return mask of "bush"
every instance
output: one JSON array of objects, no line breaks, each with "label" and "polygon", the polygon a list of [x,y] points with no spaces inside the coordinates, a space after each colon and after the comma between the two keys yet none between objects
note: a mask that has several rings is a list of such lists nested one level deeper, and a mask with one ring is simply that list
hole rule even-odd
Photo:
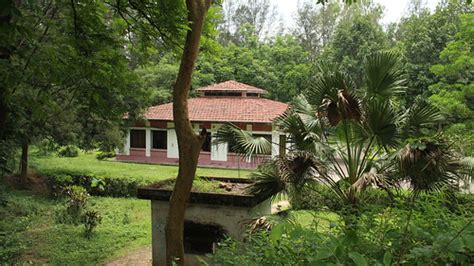
[{"label": "bush", "polygon": [[59,151],[59,145],[53,141],[49,139],[45,138],[37,143],[36,146],[38,150],[38,154],[42,156],[46,156]]},{"label": "bush", "polygon": [[63,190],[68,186],[75,185],[83,187],[90,195],[99,196],[124,197],[135,197],[137,192],[138,187],[143,186],[150,185],[153,181],[148,181],[144,178],[124,177],[113,177],[97,176],[93,174],[78,172],[79,171],[55,170],[54,171],[42,172],[41,175],[46,177],[49,188],[52,196],[56,197],[61,195]]},{"label": "bush", "polygon": [[65,209],[60,209],[56,214],[56,221],[60,223],[71,224],[78,225],[81,221],[83,213],[89,199],[89,195],[83,187],[75,185],[71,185],[73,186],[68,186],[64,188],[64,194],[67,198]]},{"label": "bush", "polygon": [[82,222],[84,225],[84,234],[87,239],[91,238],[95,229],[101,222],[102,218],[98,212],[93,210],[89,210],[84,213],[82,217]]},{"label": "bush", "polygon": [[76,146],[72,145],[66,145],[68,146],[61,147],[58,152],[58,155],[61,157],[77,157],[79,154],[79,150]]},{"label": "bush", "polygon": [[109,152],[99,151],[96,155],[96,159],[101,160],[103,160],[107,158],[114,158],[116,155],[116,153],[112,151],[113,152]]},{"label": "bush", "polygon": [[[344,207],[341,201],[334,193],[330,188],[318,182],[306,184],[301,190],[290,197],[292,209],[322,210],[327,209],[334,211],[341,211]],[[361,207],[366,204],[387,206],[392,204],[392,200],[386,191],[379,189],[368,187],[359,197]]]},{"label": "bush", "polygon": [[328,231],[318,231],[317,227],[304,228],[300,225],[290,222],[281,223],[275,226],[270,233],[265,232],[251,235],[246,243],[242,243],[229,239],[219,244],[216,253],[210,257],[215,265],[351,265],[392,265],[396,264],[417,265],[472,265],[474,261],[474,226],[471,214],[460,215],[452,212],[439,202],[423,201],[417,204],[408,229],[405,235],[406,222],[409,214],[405,207],[397,208],[374,206],[367,206],[366,211],[357,216],[358,221],[357,234],[352,234],[345,230],[342,222]]}]

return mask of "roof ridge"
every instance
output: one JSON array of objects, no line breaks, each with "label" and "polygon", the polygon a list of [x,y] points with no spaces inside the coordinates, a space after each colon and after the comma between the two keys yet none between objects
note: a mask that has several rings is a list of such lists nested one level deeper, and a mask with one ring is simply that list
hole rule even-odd
[{"label": "roof ridge", "polygon": [[226,81],[212,84],[196,89],[196,91],[236,91],[249,92],[262,93],[266,93],[266,91],[260,88],[241,82],[234,80],[228,80]]}]

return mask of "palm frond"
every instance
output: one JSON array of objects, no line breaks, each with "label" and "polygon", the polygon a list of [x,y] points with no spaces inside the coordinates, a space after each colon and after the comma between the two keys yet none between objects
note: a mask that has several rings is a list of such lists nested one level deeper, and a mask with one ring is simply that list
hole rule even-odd
[{"label": "palm frond", "polygon": [[397,159],[398,167],[398,173],[402,179],[409,181],[414,192],[416,193],[436,190],[440,190],[446,186],[453,186],[461,176],[460,171],[462,168],[457,158],[453,157],[449,147],[445,142],[441,141],[437,143],[430,141],[415,145],[409,144],[405,145],[398,153]]},{"label": "palm frond", "polygon": [[279,171],[279,168],[275,162],[275,160],[266,163],[260,166],[255,172],[251,173],[250,178],[255,182],[247,188],[247,192],[251,194],[257,194],[261,193],[267,195],[272,195],[275,197],[282,192],[284,193],[287,189],[287,179],[284,174]]},{"label": "palm frond", "polygon": [[432,126],[440,122],[444,119],[442,115],[439,110],[424,99],[420,97],[417,97],[414,102],[413,105],[402,114],[398,122],[402,134],[406,137],[411,135],[415,136],[419,135],[421,129]]},{"label": "palm frond", "polygon": [[366,60],[365,67],[365,92],[367,101],[374,98],[387,100],[393,96],[401,93],[406,89],[403,85],[404,81],[403,75],[400,67],[399,66],[398,53],[391,51],[382,51],[369,55]]},{"label": "palm frond", "polygon": [[248,157],[259,154],[267,154],[271,152],[271,148],[272,146],[270,141],[263,137],[254,137],[251,133],[241,129],[230,123],[224,125],[216,132],[215,137],[215,143],[227,143],[231,146],[230,148],[234,151],[243,156]]},{"label": "palm frond", "polygon": [[391,106],[389,102],[374,100],[366,103],[365,124],[366,128],[369,130],[369,134],[374,137],[377,142],[377,144],[386,148],[389,147],[394,147],[398,145],[400,140],[396,125],[397,119],[396,115]]}]

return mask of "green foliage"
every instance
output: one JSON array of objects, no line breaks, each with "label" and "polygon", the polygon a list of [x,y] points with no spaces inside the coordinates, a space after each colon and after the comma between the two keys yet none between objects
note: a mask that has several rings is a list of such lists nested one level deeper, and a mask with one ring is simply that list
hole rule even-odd
[{"label": "green foliage", "polygon": [[472,155],[472,147],[464,145],[474,138],[474,134],[472,128],[472,119],[474,116],[474,108],[472,101],[474,98],[474,87],[472,83],[473,75],[472,70],[474,66],[474,61],[472,40],[474,37],[473,29],[474,25],[473,21],[474,17],[471,13],[460,16],[460,28],[453,41],[447,44],[446,48],[442,50],[439,56],[440,64],[432,65],[431,72],[440,80],[429,87],[431,93],[434,93],[428,99],[441,110],[446,119],[443,124],[447,129],[448,136],[452,139],[460,151],[467,155]]},{"label": "green foliage", "polygon": [[[85,154],[81,153],[78,157],[71,158],[67,157],[57,157],[53,156],[45,157],[32,156],[32,167],[37,171],[39,175],[44,176],[53,196],[59,196],[65,187],[72,185],[82,186],[92,195],[119,197],[132,197],[136,195],[136,191],[138,187],[152,184],[162,180],[175,177],[178,171],[177,166],[149,165],[97,160],[93,154]],[[250,171],[242,170],[238,171],[234,170],[203,168],[197,168],[197,176],[203,176],[244,177],[248,175]]]},{"label": "green foliage", "polygon": [[[133,249],[149,246],[151,242],[151,230],[150,203],[144,200],[98,197],[100,198],[90,197],[89,202],[96,210],[101,210],[102,222],[94,231],[92,240],[88,240],[84,235],[84,227],[70,224],[56,224],[54,212],[59,208],[64,208],[64,201],[48,199],[25,191],[17,191],[0,184],[0,193],[8,202],[6,206],[0,205],[0,255],[0,260],[2,265],[37,263],[58,265],[99,264],[106,263],[110,258],[124,255]],[[129,217],[127,225],[122,222],[125,213]]]},{"label": "green foliage", "polygon": [[101,160],[107,159],[109,158],[113,158],[117,155],[116,154],[114,151],[110,152],[108,152],[100,151],[96,153],[96,159]]},{"label": "green foliage", "polygon": [[82,222],[84,225],[84,234],[87,239],[90,239],[92,236],[96,227],[101,223],[102,219],[102,218],[98,212],[93,210],[87,210],[82,216]]},{"label": "green foliage", "polygon": [[59,156],[62,157],[77,157],[79,154],[79,150],[76,146],[72,145],[69,145],[59,148],[58,153]]},{"label": "green foliage", "polygon": [[356,78],[355,82],[360,83],[364,73],[363,64],[366,57],[371,54],[388,48],[388,39],[380,24],[378,22],[381,14],[380,7],[376,5],[365,7],[361,4],[350,7],[341,20],[336,28],[329,46],[324,51],[322,57],[339,66],[339,70]]},{"label": "green foliage", "polygon": [[59,151],[60,146],[52,140],[48,138],[46,138],[44,139],[40,141],[36,144],[36,148],[38,149],[38,155],[43,156],[51,155],[52,154]]},{"label": "green foliage", "polygon": [[[429,129],[443,118],[439,112],[423,99],[417,99],[413,105],[406,110],[398,109],[392,99],[404,91],[403,80],[397,54],[391,50],[367,55],[363,69],[363,83],[354,82],[357,78],[346,74],[330,63],[322,64],[319,73],[306,93],[295,99],[288,110],[274,121],[275,126],[288,135],[289,147],[287,153],[270,161],[253,176],[256,180],[253,188],[257,191],[266,191],[274,194],[281,191],[293,196],[305,183],[317,180],[329,187],[337,198],[345,205],[357,207],[366,189],[374,185],[386,190],[396,177],[411,181],[415,190],[428,189],[450,182],[458,176],[459,165],[446,145],[436,145],[427,153],[416,167],[409,167],[409,163],[397,163],[398,168],[394,169],[395,157],[404,159],[399,161],[410,162],[411,153],[401,150],[396,157],[394,149],[402,149],[401,143],[410,136],[420,137],[430,133]],[[216,135],[216,141],[232,143],[231,147],[247,157],[263,149],[271,149],[271,144],[252,137],[249,133],[241,130],[232,125],[227,125],[220,128]]]},{"label": "green foliage", "polygon": [[[210,257],[217,265],[305,265],[324,264],[389,265],[396,264],[402,249],[410,251],[399,262],[408,265],[420,263],[425,264],[437,264],[456,263],[467,264],[472,263],[472,238],[474,234],[471,213],[459,213],[453,212],[443,206],[445,200],[435,197],[423,199],[416,206],[413,222],[409,229],[409,239],[403,247],[402,234],[403,223],[407,218],[408,212],[406,203],[398,203],[393,207],[386,207],[369,204],[362,214],[358,216],[359,222],[359,234],[355,236],[347,233],[341,228],[342,224],[338,222],[336,226],[326,231],[318,230],[316,225],[305,228],[290,221],[281,223],[273,227],[270,233],[266,232],[250,235],[247,242],[243,244],[229,239],[220,243],[216,253]],[[461,204],[467,206],[472,203],[472,195],[469,203]]]},{"label": "green foliage", "polygon": [[439,54],[454,37],[460,26],[460,15],[469,12],[471,9],[470,5],[465,3],[465,1],[448,1],[445,3],[440,3],[433,14],[427,8],[423,8],[417,12],[401,20],[397,34],[397,38],[398,44],[401,48],[405,64],[405,71],[407,75],[407,85],[409,89],[404,98],[407,104],[411,104],[416,96],[420,95],[427,96],[431,94],[427,87],[438,82],[439,78],[429,71],[432,66],[440,63]]}]

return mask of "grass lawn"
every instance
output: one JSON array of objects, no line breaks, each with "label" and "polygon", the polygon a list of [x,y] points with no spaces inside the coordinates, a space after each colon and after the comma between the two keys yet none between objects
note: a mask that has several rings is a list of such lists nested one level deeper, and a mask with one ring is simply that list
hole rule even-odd
[{"label": "grass lawn", "polygon": [[[90,208],[98,210],[103,218],[94,235],[90,240],[84,237],[82,224],[78,226],[56,223],[56,212],[65,206],[65,199],[50,199],[43,196],[33,194],[29,191],[17,191],[0,184],[0,234],[1,251],[0,249],[0,264],[9,258],[20,257],[22,262],[28,262],[36,264],[72,265],[81,264],[88,265],[107,262],[114,258],[119,257],[140,248],[151,245],[151,214],[149,201],[129,198],[91,197],[90,202]],[[290,211],[295,221],[306,227],[318,222],[318,228],[326,230],[331,222],[339,218],[334,213],[306,211]]]},{"label": "grass lawn", "polygon": [[336,213],[328,211],[321,211],[299,210],[294,211],[290,211],[290,215],[293,217],[296,222],[300,224],[304,227],[316,226],[319,231],[328,231],[334,223],[338,222],[340,217]]},{"label": "grass lawn", "polygon": [[[143,178],[151,180],[159,180],[176,177],[178,170],[178,166],[173,166],[152,164],[130,163],[120,162],[112,160],[97,160],[94,153],[82,153],[77,157],[70,158],[54,156],[37,156],[33,151],[30,155],[30,167],[39,172],[50,172],[56,170],[64,170],[79,171],[85,173],[91,173],[98,176],[121,177],[126,177]],[[197,168],[197,176],[212,176],[235,177],[245,177],[252,171],[246,170],[223,169],[211,168]]]},{"label": "grass lawn", "polygon": [[89,240],[84,237],[82,224],[77,226],[66,224],[60,224],[55,221],[56,211],[64,206],[66,200],[54,200],[31,194],[31,192],[23,191],[13,191],[0,184],[0,190],[2,201],[0,208],[0,243],[2,243],[2,251],[0,251],[0,263],[16,253],[20,255],[22,261],[37,264],[72,265],[89,265],[104,261],[112,257],[123,255],[131,250],[151,244],[151,225],[149,201],[127,198],[92,197],[90,203],[92,208],[99,211],[102,217],[102,221],[93,237]]}]

